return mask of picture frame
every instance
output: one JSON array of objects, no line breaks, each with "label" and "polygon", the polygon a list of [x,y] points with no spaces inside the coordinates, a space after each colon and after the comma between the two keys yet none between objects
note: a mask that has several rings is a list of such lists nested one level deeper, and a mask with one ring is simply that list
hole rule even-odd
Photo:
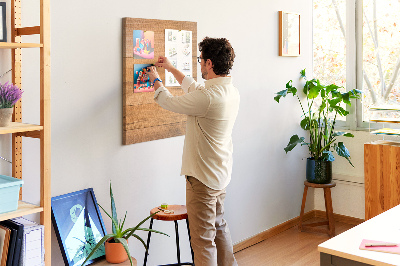
[{"label": "picture frame", "polygon": [[[92,188],[82,190],[51,198],[52,219],[54,230],[60,247],[65,266],[80,266],[101,238],[107,234],[99,208]],[[88,265],[94,262],[105,258],[105,251],[104,247],[100,248],[85,265]]]},{"label": "picture frame", "polygon": [[287,12],[279,11],[279,56],[300,56],[300,42],[301,38],[300,31],[300,14],[296,13]]},{"label": "picture frame", "polygon": [[6,2],[0,2],[0,42],[6,42],[7,40],[7,35],[6,18]]}]

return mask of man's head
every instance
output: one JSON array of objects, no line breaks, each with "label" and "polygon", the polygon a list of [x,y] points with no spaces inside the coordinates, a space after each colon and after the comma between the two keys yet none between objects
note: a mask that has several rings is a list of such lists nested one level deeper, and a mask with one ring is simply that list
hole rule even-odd
[{"label": "man's head", "polygon": [[199,43],[199,50],[201,53],[202,62],[201,60],[201,70],[203,79],[209,79],[208,75],[210,70],[217,76],[227,76],[232,68],[235,56],[234,50],[228,40],[224,38],[213,38],[205,37],[202,42]]}]

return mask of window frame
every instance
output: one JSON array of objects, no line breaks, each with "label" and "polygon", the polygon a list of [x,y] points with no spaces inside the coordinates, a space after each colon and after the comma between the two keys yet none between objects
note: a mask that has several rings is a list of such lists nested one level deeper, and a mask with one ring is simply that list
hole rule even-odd
[{"label": "window frame", "polygon": [[[363,89],[363,0],[346,0],[346,34],[345,38],[346,44],[346,91],[349,91],[355,88],[362,91]],[[382,128],[382,126],[393,128],[400,128],[400,125],[394,124],[387,124],[371,122],[363,122],[363,108],[361,99],[351,99],[351,106],[346,107],[349,113],[345,118],[345,120],[336,120],[336,128],[341,130],[368,131],[375,129]]]}]

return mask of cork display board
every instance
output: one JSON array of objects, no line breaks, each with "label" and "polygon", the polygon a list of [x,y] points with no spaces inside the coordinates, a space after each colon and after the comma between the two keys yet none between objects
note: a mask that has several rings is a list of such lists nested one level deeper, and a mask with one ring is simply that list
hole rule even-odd
[{"label": "cork display board", "polygon": [[[167,56],[165,49],[171,31],[179,35],[186,48],[183,53],[189,62],[179,62],[179,66],[183,66],[183,72],[197,80],[197,22],[192,22],[148,19],[132,18],[123,18],[123,129],[123,144],[125,145],[184,135],[186,124],[186,115],[178,114],[161,108],[154,100],[154,90],[148,80],[142,73],[140,69],[156,63],[159,56]],[[169,76],[167,82],[164,68],[156,68],[165,86],[168,83],[167,89],[174,95],[183,95],[183,90]],[[190,41],[191,49],[189,44],[184,43]]]}]

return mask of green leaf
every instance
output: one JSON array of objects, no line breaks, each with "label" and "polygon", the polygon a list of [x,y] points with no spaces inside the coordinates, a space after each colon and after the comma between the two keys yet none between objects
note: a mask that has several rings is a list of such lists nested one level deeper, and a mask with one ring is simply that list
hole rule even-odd
[{"label": "green leaf", "polygon": [[346,133],[342,136],[349,137],[353,137],[355,136],[351,133]]},{"label": "green leaf", "polygon": [[347,159],[350,164],[354,167],[355,166],[351,163],[350,158],[350,154],[348,150],[343,143],[344,142],[339,142],[336,146],[335,148],[338,155]]},{"label": "green leaf", "polygon": [[327,93],[329,93],[333,91],[334,92],[336,92],[338,89],[340,87],[334,84],[332,84],[327,86],[326,85],[326,89]]},{"label": "green leaf", "polygon": [[138,235],[134,234],[132,236],[139,240],[143,245],[145,248],[147,252],[147,248],[148,249],[145,243],[142,238],[141,239]]},{"label": "green leaf", "polygon": [[[111,182],[110,180],[110,191],[111,205],[112,217],[115,221],[118,221],[118,217],[117,214],[115,203],[112,191]],[[117,226],[116,224],[115,226],[113,222],[112,229],[113,233],[116,234],[117,229],[118,225],[118,222],[117,222]]]},{"label": "green leaf", "polygon": [[127,254],[131,264],[131,266],[133,266],[133,262],[131,257],[128,244],[126,239],[124,238],[115,238],[114,240],[117,242],[121,243],[123,246]]},{"label": "green leaf", "polygon": [[285,97],[287,94],[288,89],[284,89],[286,90],[278,91],[280,92],[276,93],[278,95],[274,97],[274,100],[278,102],[278,104],[281,97]]},{"label": "green leaf", "polygon": [[293,135],[290,139],[290,140],[286,148],[284,148],[284,149],[286,153],[290,151],[298,144],[303,142],[305,138],[303,137],[299,138],[299,136],[297,135]]},{"label": "green leaf", "polygon": [[310,121],[309,117],[305,117],[300,123],[301,128],[305,130],[310,130]]},{"label": "green leaf", "polygon": [[[111,219],[113,226],[115,226],[115,228],[118,228],[118,221],[115,220],[103,207],[99,204],[97,205],[105,212],[107,216]],[[117,232],[114,232],[114,230],[113,231],[114,235],[118,234],[117,233]],[[118,230],[115,230],[116,231]]]},{"label": "green leaf", "polygon": [[320,86],[314,86],[311,88],[310,89],[307,96],[309,99],[313,99],[317,97],[318,96],[321,89]]},{"label": "green leaf", "polygon": [[348,92],[346,93],[342,93],[342,96],[343,102],[347,104],[347,105],[351,105],[350,98],[350,96]]},{"label": "green leaf", "polygon": [[109,234],[102,237],[102,238],[96,245],[92,250],[90,254],[89,254],[85,260],[81,265],[82,266],[86,265],[85,264],[97,250],[98,249],[99,249],[102,244],[108,239],[114,237],[114,234]]},{"label": "green leaf", "polygon": [[129,229],[129,231],[132,231],[126,236],[125,237],[127,240],[141,225],[160,211],[158,211],[150,215],[141,221],[139,224],[132,228],[130,228],[126,230],[121,234],[124,235],[125,235]]},{"label": "green leaf", "polygon": [[305,78],[306,80],[306,74],[305,69],[304,69],[300,71],[301,78]]},{"label": "green leaf", "polygon": [[336,97],[332,99],[329,99],[328,102],[331,108],[332,107],[338,106],[336,105],[342,101],[342,97],[340,96],[341,97]]},{"label": "green leaf", "polygon": [[323,151],[322,154],[321,159],[323,159],[325,161],[334,161],[335,159],[331,151]]}]

